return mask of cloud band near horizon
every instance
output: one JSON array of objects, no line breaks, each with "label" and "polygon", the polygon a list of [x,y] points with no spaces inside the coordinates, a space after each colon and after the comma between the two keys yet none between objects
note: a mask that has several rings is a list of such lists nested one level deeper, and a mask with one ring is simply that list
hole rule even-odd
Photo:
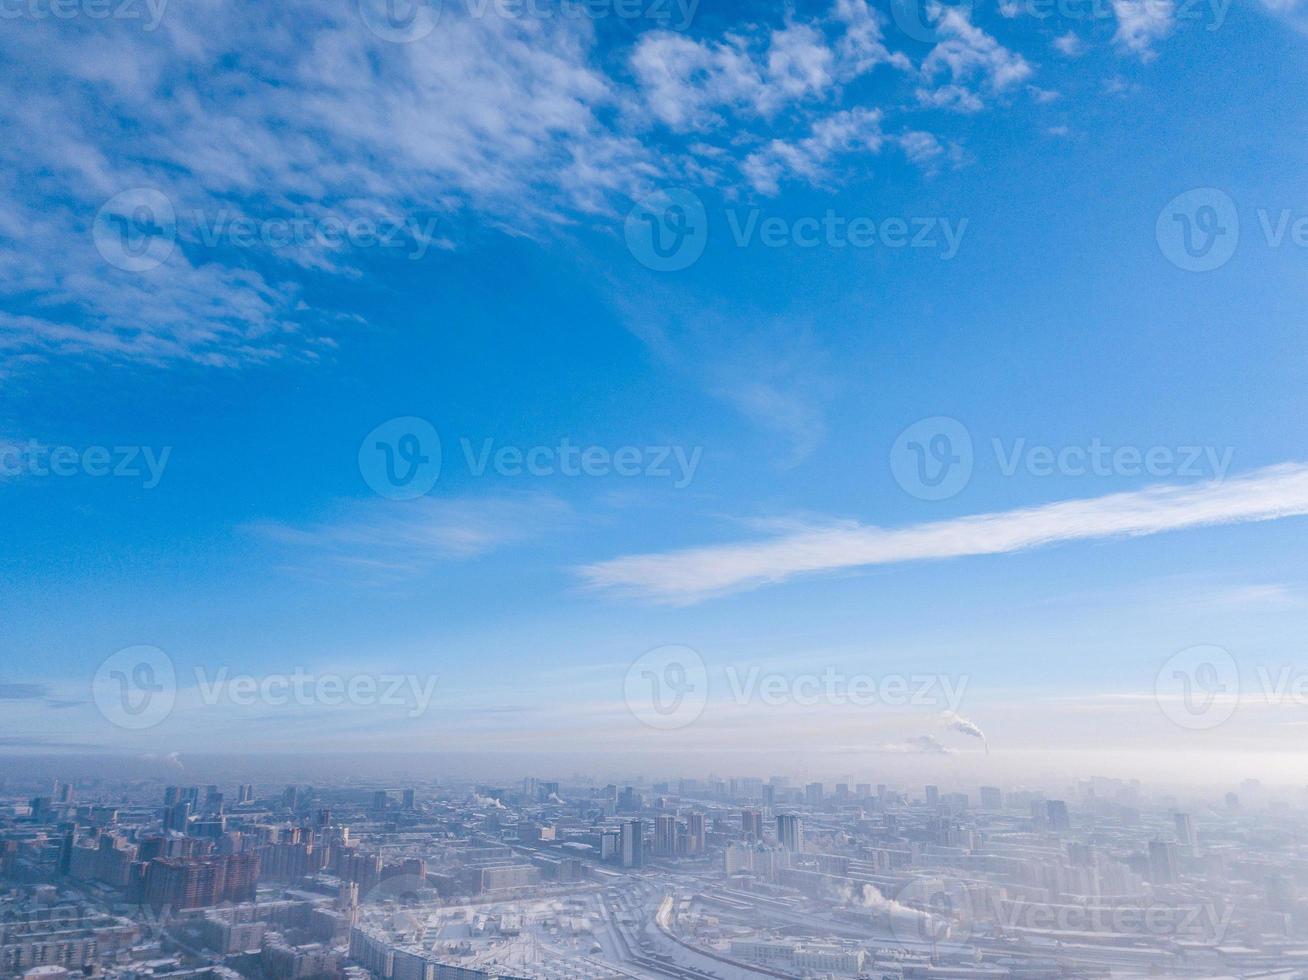
[{"label": "cloud band near horizon", "polygon": [[1285,463],[1257,470],[1240,477],[1197,485],[1163,485],[1140,490],[912,525],[890,529],[848,521],[835,526],[808,528],[761,540],[623,556],[582,566],[577,569],[588,587],[667,603],[690,604],[721,594],[779,583],[800,575],[907,562],[1016,552],[1061,542],[1148,535],[1187,528],[1271,520],[1308,514],[1308,463]]}]

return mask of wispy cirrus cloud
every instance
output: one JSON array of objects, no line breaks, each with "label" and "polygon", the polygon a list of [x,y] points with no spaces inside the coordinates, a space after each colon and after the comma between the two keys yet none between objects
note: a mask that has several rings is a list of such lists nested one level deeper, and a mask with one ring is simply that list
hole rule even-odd
[{"label": "wispy cirrus cloud", "polygon": [[951,750],[945,746],[933,735],[918,735],[909,737],[901,742],[887,743],[870,750],[888,753],[907,754],[945,755],[951,754]]},{"label": "wispy cirrus cloud", "polygon": [[1140,490],[888,529],[851,522],[799,529],[769,539],[648,554],[628,555],[583,566],[578,571],[589,587],[666,602],[690,603],[732,591],[782,582],[797,576],[904,562],[1011,553],[1063,542],[1146,535],[1197,527],[1271,520],[1308,514],[1308,464],[1286,463],[1218,483],[1158,486]]},{"label": "wispy cirrus cloud", "polygon": [[316,523],[301,525],[271,522],[251,524],[248,531],[286,550],[288,565],[321,574],[327,565],[339,573],[348,572],[364,581],[384,582],[415,577],[442,563],[474,559],[536,538],[569,522],[570,508],[556,498],[542,494],[525,494],[488,498],[448,498],[424,497],[406,501],[378,500],[348,505],[337,515]]}]

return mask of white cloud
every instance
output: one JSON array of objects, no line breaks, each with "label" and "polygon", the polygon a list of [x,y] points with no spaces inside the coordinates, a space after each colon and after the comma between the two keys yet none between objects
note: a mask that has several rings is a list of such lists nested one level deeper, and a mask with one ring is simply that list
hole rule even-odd
[{"label": "white cloud", "polygon": [[890,529],[849,522],[832,526],[806,528],[765,540],[621,557],[581,567],[580,573],[589,586],[670,602],[692,602],[730,591],[784,581],[798,575],[905,562],[1009,553],[1056,543],[1122,536],[1138,536],[1203,526],[1277,519],[1308,514],[1308,464],[1283,464],[1219,483],[1180,486],[1166,485],[1142,490]]},{"label": "white cloud", "polygon": [[[911,70],[909,59],[886,48],[880,16],[863,0],[836,0],[823,17],[771,26],[747,23],[703,41],[659,29],[639,34],[628,56],[599,46],[594,24],[584,18],[465,16],[448,4],[437,30],[413,44],[387,43],[363,28],[356,5],[307,0],[290,9],[271,4],[248,10],[212,0],[197,0],[150,32],[114,19],[26,22],[0,39],[14,81],[0,117],[0,292],[23,300],[0,321],[0,344],[12,365],[34,356],[83,352],[162,363],[181,359],[228,366],[292,354],[314,356],[332,344],[343,318],[311,311],[300,298],[306,274],[358,276],[362,257],[346,248],[223,249],[179,228],[178,245],[152,273],[130,273],[108,265],[91,243],[91,220],[105,200],[127,188],[154,187],[183,215],[233,213],[264,221],[307,212],[313,218],[433,215],[452,223],[467,211],[490,227],[543,238],[580,219],[609,220],[656,183],[691,178],[712,184],[824,178],[824,164],[838,153],[880,147],[874,109],[841,110],[842,87],[883,64]],[[731,126],[726,145],[663,145],[657,122],[678,132]]]},{"label": "white cloud", "polygon": [[908,738],[901,742],[888,743],[878,747],[873,751],[901,754],[913,754],[946,755],[950,754],[950,750],[941,743],[939,739],[931,735],[917,735]]},{"label": "white cloud", "polygon": [[701,43],[675,32],[661,31],[643,35],[631,55],[631,67],[643,91],[647,106],[657,119],[676,130],[706,129],[721,124],[723,119],[719,112],[722,108],[746,105],[763,91],[763,81],[758,67],[739,39],[733,38],[721,43]]},{"label": "white cloud", "polygon": [[837,42],[836,49],[843,78],[848,79],[862,75],[878,64],[887,63],[906,71],[912,66],[903,53],[892,53],[885,47],[881,18],[865,0],[835,0],[832,17],[844,27],[844,33]]},{"label": "white cloud", "polygon": [[928,107],[946,109],[963,113],[972,113],[981,111],[985,105],[976,93],[962,86],[947,84],[934,89],[918,89],[916,95],[921,104]]},{"label": "white cloud", "polygon": [[884,44],[881,17],[863,0],[836,0],[828,22],[789,22],[782,28],[768,31],[756,25],[741,25],[722,39],[698,41],[672,31],[653,31],[642,35],[630,55],[630,65],[649,111],[661,122],[677,131],[708,130],[725,124],[727,112],[771,119],[783,108],[807,102],[820,103],[837,94],[840,86],[885,63],[907,70],[911,64],[903,54],[891,53]]},{"label": "white cloud", "polygon": [[1066,57],[1073,58],[1081,56],[1085,50],[1085,45],[1075,33],[1070,31],[1055,38],[1053,43],[1054,48]]},{"label": "white cloud", "polygon": [[898,140],[906,155],[915,162],[924,162],[932,160],[943,152],[943,148],[936,137],[932,134],[920,131],[911,131],[901,135]]},{"label": "white cloud", "polygon": [[[5,206],[0,213],[0,290],[28,301],[0,322],[0,345],[10,351],[85,352],[158,361],[181,359],[228,365],[319,348],[312,328],[322,321],[298,301],[304,269],[357,275],[349,249],[206,246],[184,231],[183,216],[201,214],[201,224],[227,212],[266,220],[298,215],[356,218],[476,209],[489,222],[528,231],[577,213],[608,212],[611,195],[631,195],[661,171],[649,149],[596,116],[616,106],[614,86],[592,63],[592,26],[567,19],[445,16],[440,29],[416,44],[387,44],[364,29],[353,6],[310,2],[291,10],[196,3],[149,34],[114,22],[26,23],[0,40],[4,55],[13,62],[14,91],[0,111]],[[152,271],[130,272],[111,266],[91,240],[92,217],[106,200],[121,190],[152,187],[169,200],[179,216],[177,245]],[[94,88],[95,100],[75,95]]]},{"label": "white cloud", "polygon": [[793,24],[772,33],[767,58],[766,78],[779,94],[773,97],[779,101],[792,102],[811,97],[820,97],[834,85],[835,55],[815,26],[804,24]]},{"label": "white cloud", "polygon": [[947,81],[937,89],[920,89],[917,96],[923,104],[966,112],[978,111],[983,105],[978,88],[993,96],[1004,93],[1030,77],[1034,71],[1021,55],[1006,48],[991,36],[972,24],[964,10],[936,5],[931,10],[940,39],[921,64],[921,77],[929,84],[946,75]]},{"label": "white cloud", "polygon": [[811,183],[818,183],[823,179],[825,164],[838,154],[860,151],[871,154],[879,153],[884,141],[881,125],[882,113],[877,110],[859,108],[852,110],[844,110],[816,121],[807,137],[795,142],[773,140],[764,148],[749,155],[741,168],[757,193],[774,196],[779,192],[781,180],[787,175],[793,175]]},{"label": "white cloud", "polygon": [[1165,38],[1171,33],[1175,25],[1175,0],[1112,0],[1112,7],[1118,23],[1114,41],[1146,62],[1156,56],[1153,46],[1156,42]]}]

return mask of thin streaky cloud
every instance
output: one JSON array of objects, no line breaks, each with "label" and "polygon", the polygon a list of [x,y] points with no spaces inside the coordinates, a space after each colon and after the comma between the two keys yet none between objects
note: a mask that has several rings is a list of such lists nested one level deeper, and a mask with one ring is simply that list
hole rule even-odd
[{"label": "thin streaky cloud", "polygon": [[444,562],[473,559],[528,541],[567,524],[571,518],[570,508],[558,499],[543,493],[526,493],[489,498],[447,498],[425,497],[410,501],[373,500],[353,503],[333,518],[310,526],[261,521],[246,528],[260,538],[280,546],[309,563],[309,567],[322,568],[324,560],[337,567],[382,580],[417,576]]},{"label": "thin streaky cloud", "polygon": [[1271,520],[1308,514],[1308,464],[1286,462],[1222,482],[1197,485],[1166,485],[1104,496],[970,516],[891,529],[853,523],[803,529],[769,539],[648,554],[627,555],[579,567],[579,573],[590,587],[671,603],[691,603],[729,592],[782,582],[799,575],[912,561],[1010,553],[1060,542],[1147,535],[1195,527]]}]

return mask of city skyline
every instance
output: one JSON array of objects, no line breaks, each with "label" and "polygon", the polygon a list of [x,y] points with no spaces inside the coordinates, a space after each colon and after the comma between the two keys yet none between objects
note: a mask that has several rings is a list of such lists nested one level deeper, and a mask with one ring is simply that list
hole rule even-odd
[{"label": "city skyline", "polygon": [[563,779],[523,776],[504,782],[396,773],[329,776],[325,784],[226,771],[212,783],[110,767],[86,775],[10,773],[0,780],[0,971],[29,980],[63,980],[77,974],[127,980],[163,975],[198,980],[325,978],[359,980],[626,977],[636,980],[838,976],[899,980],[930,977],[1299,976],[1303,963],[1298,844],[1287,831],[1304,807],[1304,787],[1290,800],[1248,778],[1234,791],[1168,795],[1136,780],[1082,779],[1047,792],[1028,787],[797,781],[780,776],[609,782],[579,774]]}]

